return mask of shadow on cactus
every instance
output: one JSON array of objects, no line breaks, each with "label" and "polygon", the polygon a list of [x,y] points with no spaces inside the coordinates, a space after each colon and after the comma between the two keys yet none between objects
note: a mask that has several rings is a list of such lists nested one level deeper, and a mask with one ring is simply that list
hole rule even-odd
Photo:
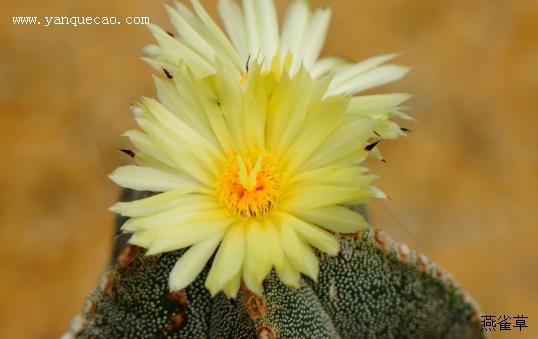
[{"label": "shadow on cactus", "polygon": [[148,25],[158,44],[144,47],[145,60],[164,76],[155,79],[158,99],[143,98],[132,107],[138,129],[125,132],[134,148],[125,152],[133,157],[133,164],[116,169],[109,177],[125,190],[127,197],[110,208],[120,216],[115,256],[98,289],[89,298],[83,314],[75,318],[68,336],[112,338],[132,337],[237,338],[481,337],[477,309],[445,272],[404,245],[393,243],[383,232],[371,229],[359,207],[385,195],[371,183],[376,179],[365,166],[367,158],[383,160],[378,144],[381,140],[394,139],[407,132],[391,119],[411,120],[402,104],[410,97],[404,93],[368,95],[363,92],[404,77],[408,68],[387,63],[396,55],[377,56],[357,63],[337,57],[320,57],[331,15],[330,9],[311,10],[306,0],[292,1],[280,29],[272,0],[244,0],[242,9],[234,0],[221,0],[218,6],[228,37],[205,11],[198,0],[192,0],[193,10],[181,3],[166,8],[177,35],[152,24]]}]

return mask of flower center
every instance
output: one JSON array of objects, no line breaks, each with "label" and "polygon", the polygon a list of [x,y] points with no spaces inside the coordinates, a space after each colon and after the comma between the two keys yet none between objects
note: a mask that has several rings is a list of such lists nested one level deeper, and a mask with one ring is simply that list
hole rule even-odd
[{"label": "flower center", "polygon": [[229,153],[225,167],[222,175],[217,182],[217,194],[220,202],[227,207],[230,212],[241,217],[256,217],[265,214],[271,210],[280,196],[280,175],[277,168],[276,159],[271,155],[264,153],[254,154],[236,155]]}]

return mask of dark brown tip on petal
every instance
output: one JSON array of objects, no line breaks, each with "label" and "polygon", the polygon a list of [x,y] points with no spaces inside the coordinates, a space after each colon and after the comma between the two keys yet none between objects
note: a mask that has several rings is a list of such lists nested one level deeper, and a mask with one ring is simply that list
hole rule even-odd
[{"label": "dark brown tip on petal", "polygon": [[411,130],[407,128],[403,127],[401,128],[400,129],[400,130],[406,133],[412,132],[411,131]]},{"label": "dark brown tip on petal", "polygon": [[372,132],[376,135],[376,136],[381,137],[379,133],[375,131]]},{"label": "dark brown tip on petal", "polygon": [[175,34],[169,31],[166,31],[167,34],[172,37],[175,37]]},{"label": "dark brown tip on petal", "polygon": [[121,152],[127,155],[132,158],[134,158],[135,157],[135,153],[133,151],[126,149],[120,149],[120,153]]},{"label": "dark brown tip on petal", "polygon": [[249,72],[249,64],[251,57],[251,55],[249,54],[247,59],[245,68],[247,73]]},{"label": "dark brown tip on petal", "polygon": [[120,229],[121,230],[118,230],[115,234],[115,236],[116,238],[124,234],[126,234],[126,232]]},{"label": "dark brown tip on petal", "polygon": [[163,68],[163,71],[167,78],[169,79],[173,79],[173,77],[169,71]]},{"label": "dark brown tip on petal", "polygon": [[377,146],[380,142],[380,140],[379,140],[377,141],[376,141],[367,145],[364,149],[367,151],[370,151]]}]

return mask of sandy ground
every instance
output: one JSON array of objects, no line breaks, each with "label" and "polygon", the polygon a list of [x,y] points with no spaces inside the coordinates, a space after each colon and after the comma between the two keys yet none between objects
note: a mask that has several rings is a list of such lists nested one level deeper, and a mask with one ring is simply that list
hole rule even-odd
[{"label": "sandy ground", "polygon": [[[371,204],[374,225],[389,230],[393,237],[418,249],[452,272],[456,279],[476,298],[486,312],[496,315],[527,314],[529,328],[520,333],[511,332],[493,337],[538,338],[538,250],[537,151],[538,139],[538,2],[531,0],[502,1],[478,0],[431,1],[427,0],[352,0],[346,1],[312,1],[317,5],[332,5],[333,21],[325,53],[360,59],[386,52],[403,52],[397,62],[414,67],[407,79],[378,90],[412,92],[413,115],[419,123],[405,125],[413,130],[408,138],[382,144],[388,163],[370,162],[374,172],[382,175],[377,184],[392,197],[390,201]],[[67,328],[70,318],[80,310],[85,296],[94,288],[111,249],[113,215],[106,211],[120,191],[104,176],[127,159],[116,150],[126,144],[120,134],[133,125],[128,105],[142,95],[153,95],[151,69],[140,60],[139,49],[152,40],[144,26],[13,26],[11,16],[149,16],[153,22],[169,27],[161,3],[144,1],[53,1],[17,1],[0,5],[0,197],[0,338],[55,338]],[[214,1],[204,1],[214,14]]]}]

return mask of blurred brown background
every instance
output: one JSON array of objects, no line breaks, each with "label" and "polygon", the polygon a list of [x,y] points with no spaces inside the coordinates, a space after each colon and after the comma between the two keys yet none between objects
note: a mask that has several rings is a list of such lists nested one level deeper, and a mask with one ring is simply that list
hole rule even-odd
[{"label": "blurred brown background", "polygon": [[[452,272],[456,279],[478,300],[484,311],[496,315],[527,314],[529,328],[521,332],[505,332],[507,337],[538,338],[538,200],[538,153],[538,2],[534,0],[495,1],[487,0],[432,1],[428,0],[370,0],[328,1],[312,1],[316,5],[331,5],[334,16],[325,53],[360,59],[386,52],[402,51],[398,62],[414,67],[412,73],[404,80],[381,90],[413,92],[413,115],[420,123],[405,125],[413,130],[409,137],[382,145],[388,163],[370,162],[375,171],[381,175],[378,184],[393,200],[372,205],[375,226],[386,228],[397,239],[412,245]],[[105,176],[126,159],[116,150],[126,143],[119,135],[133,124],[128,105],[142,95],[153,95],[151,69],[139,59],[139,49],[152,40],[145,26],[56,26],[52,27],[13,25],[11,16],[149,16],[153,22],[169,27],[162,3],[145,1],[22,1],[0,4],[0,206],[0,338],[55,338],[67,328],[70,318],[81,310],[84,298],[95,286],[111,249],[113,215],[106,210],[117,198],[119,191]],[[215,1],[204,1],[211,13],[215,13]],[[287,1],[278,1],[280,12]]]}]

